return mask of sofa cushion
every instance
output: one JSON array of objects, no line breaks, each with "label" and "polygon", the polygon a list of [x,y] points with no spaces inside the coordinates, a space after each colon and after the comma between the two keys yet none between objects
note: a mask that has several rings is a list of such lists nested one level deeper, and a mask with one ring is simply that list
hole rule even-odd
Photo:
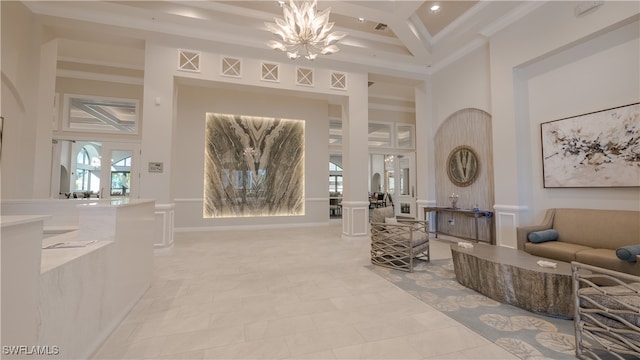
[{"label": "sofa cushion", "polygon": [[[605,326],[616,329],[621,329],[630,330],[630,327],[615,317],[619,317],[637,327],[640,326],[640,315],[637,311],[640,307],[640,283],[631,283],[627,285],[633,289],[620,285],[600,287],[599,289],[588,287],[579,290],[579,304],[581,308],[595,309],[595,311],[590,312],[590,316],[583,316],[582,319],[587,324],[598,327]],[[640,341],[640,333],[632,331],[628,331],[620,335],[625,336],[634,341]],[[603,306],[608,310],[600,310]],[[629,307],[637,310],[632,312]],[[594,322],[599,321],[601,325]],[[592,315],[595,321],[591,319]],[[606,290],[606,294],[602,292]]]},{"label": "sofa cushion", "polygon": [[429,240],[428,234],[424,232],[419,231],[415,231],[413,232],[412,245],[413,247],[421,245],[427,243]]},{"label": "sofa cushion", "polygon": [[637,256],[640,255],[640,245],[627,245],[629,246],[624,246],[617,249],[616,252],[617,257],[622,260],[627,261],[636,262],[637,260]]},{"label": "sofa cushion", "polygon": [[400,242],[405,246],[409,244],[408,241],[410,237],[410,244],[412,248],[429,242],[429,237],[420,224],[397,223],[396,225],[390,224],[378,227],[385,230],[382,231],[387,234],[385,237],[393,242]]},{"label": "sofa cushion", "polygon": [[396,218],[394,217],[386,217],[384,222],[388,224],[398,224],[398,222]]},{"label": "sofa cushion", "polygon": [[533,255],[567,262],[575,261],[575,255],[578,251],[592,249],[585,246],[557,241],[548,241],[550,242],[536,243],[527,242],[525,245],[525,251]]},{"label": "sofa cushion", "polygon": [[533,242],[534,243],[538,243],[550,241],[554,241],[558,239],[558,233],[556,230],[552,229],[549,229],[545,230],[537,231],[529,233],[528,237],[529,241]]},{"label": "sofa cushion", "polygon": [[640,276],[640,263],[625,261],[618,259],[615,250],[605,249],[588,249],[577,252],[575,261],[590,265],[634,275]]},{"label": "sofa cushion", "polygon": [[596,248],[605,248],[613,250],[625,245],[634,244],[640,244],[640,211],[614,210],[588,209],[564,208],[559,208],[555,210],[552,227],[559,232],[558,241],[566,242]]}]

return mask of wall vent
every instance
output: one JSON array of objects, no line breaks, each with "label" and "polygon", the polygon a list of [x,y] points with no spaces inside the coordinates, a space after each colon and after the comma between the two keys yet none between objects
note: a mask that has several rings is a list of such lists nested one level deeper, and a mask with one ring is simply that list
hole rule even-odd
[{"label": "wall vent", "polygon": [[387,31],[388,25],[383,23],[378,23],[374,28],[375,30],[380,31]]},{"label": "wall vent", "polygon": [[332,72],[331,74],[330,83],[330,87],[333,89],[342,90],[346,90],[347,88],[347,75],[344,73]]},{"label": "wall vent", "polygon": [[200,52],[196,51],[184,50],[179,50],[178,69],[184,71],[196,72],[200,72]]},{"label": "wall vent", "polygon": [[238,78],[242,76],[241,67],[241,59],[229,57],[222,57],[221,68],[221,74],[225,76],[234,77],[238,77]]},{"label": "wall vent", "polygon": [[313,69],[298,67],[296,73],[296,84],[298,85],[309,86],[314,86]]},{"label": "wall vent", "polygon": [[267,63],[263,62],[262,64],[261,71],[261,79],[265,81],[278,82],[279,82],[279,64],[273,63]]}]

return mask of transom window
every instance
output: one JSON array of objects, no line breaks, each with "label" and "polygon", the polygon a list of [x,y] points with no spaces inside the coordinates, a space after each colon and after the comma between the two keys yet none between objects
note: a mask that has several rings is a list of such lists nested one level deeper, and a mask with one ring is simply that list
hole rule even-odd
[{"label": "transom window", "polygon": [[64,113],[64,130],[69,131],[75,131],[105,133],[117,133],[138,134],[138,101],[131,99],[123,99],[65,94]]}]

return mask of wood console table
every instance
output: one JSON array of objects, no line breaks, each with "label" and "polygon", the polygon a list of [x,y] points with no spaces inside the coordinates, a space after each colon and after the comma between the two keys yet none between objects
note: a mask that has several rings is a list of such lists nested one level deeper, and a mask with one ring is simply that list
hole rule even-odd
[{"label": "wood console table", "polygon": [[[435,206],[437,207],[424,207],[424,218],[428,220],[428,213],[433,212],[435,215],[433,223],[434,223],[434,228],[435,238],[439,234],[457,237],[462,239],[492,243],[494,238],[493,233],[493,211],[479,210],[456,208]],[[443,231],[438,228],[438,214],[441,213],[461,214],[467,217],[473,218],[474,236],[463,236]],[[481,239],[479,235],[479,220],[481,219],[486,222],[489,228],[489,239]]]}]

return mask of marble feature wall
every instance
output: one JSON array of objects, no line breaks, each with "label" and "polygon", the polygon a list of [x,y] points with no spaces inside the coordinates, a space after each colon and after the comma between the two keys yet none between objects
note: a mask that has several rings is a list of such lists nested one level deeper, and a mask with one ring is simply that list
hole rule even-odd
[{"label": "marble feature wall", "polygon": [[289,216],[304,215],[304,149],[305,123],[301,120],[282,119],[211,113],[207,113],[205,129],[205,157],[203,217],[208,218],[266,216]]}]

